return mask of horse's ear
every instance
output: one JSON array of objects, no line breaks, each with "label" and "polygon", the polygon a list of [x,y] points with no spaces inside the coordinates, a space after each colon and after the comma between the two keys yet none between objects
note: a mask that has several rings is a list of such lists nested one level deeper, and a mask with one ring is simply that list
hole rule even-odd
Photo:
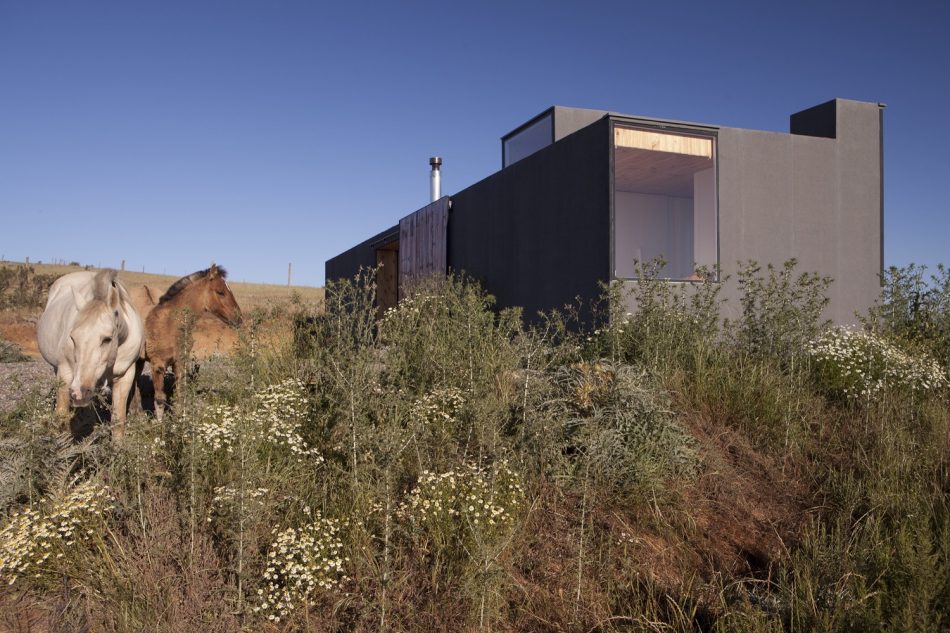
[{"label": "horse's ear", "polygon": [[218,266],[213,261],[209,269],[209,275],[211,278],[215,278],[219,276],[219,271]]},{"label": "horse's ear", "polygon": [[111,309],[117,312],[119,306],[120,298],[118,289],[114,286],[109,290],[108,300],[108,304]]}]

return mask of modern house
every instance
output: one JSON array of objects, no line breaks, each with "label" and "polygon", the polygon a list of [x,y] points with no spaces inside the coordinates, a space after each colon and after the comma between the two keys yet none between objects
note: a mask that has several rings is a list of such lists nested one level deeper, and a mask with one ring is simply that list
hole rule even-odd
[{"label": "modern house", "polygon": [[[733,275],[740,261],[778,264],[795,257],[800,269],[833,277],[829,318],[848,324],[878,298],[883,260],[883,105],[836,99],[791,115],[789,134],[631,116],[596,110],[552,107],[502,137],[502,169],[456,194],[438,199],[325,263],[327,280],[354,276],[360,266],[382,266],[377,281],[380,307],[394,305],[404,284],[415,275],[459,270],[482,282],[501,307],[522,306],[528,315],[599,295],[598,281],[621,280],[636,284],[634,262],[662,256],[668,263],[662,275],[673,283],[690,284],[696,266],[720,266],[724,276]],[[735,283],[725,283],[726,310],[737,310]]]}]

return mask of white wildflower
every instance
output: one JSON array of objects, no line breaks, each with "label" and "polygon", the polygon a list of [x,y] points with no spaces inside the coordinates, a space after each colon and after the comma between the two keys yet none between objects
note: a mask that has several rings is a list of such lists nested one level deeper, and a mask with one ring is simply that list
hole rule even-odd
[{"label": "white wildflower", "polygon": [[410,416],[413,421],[425,425],[438,423],[447,424],[454,423],[465,402],[464,396],[459,389],[450,387],[436,390],[426,394],[414,402],[410,409]]},{"label": "white wildflower", "polygon": [[[523,502],[524,493],[519,476],[503,461],[492,468],[482,468],[472,464],[465,464],[462,468],[441,473],[423,471],[416,485],[409,493],[399,512],[438,540],[460,542],[489,541],[505,533],[514,523],[516,512]],[[486,517],[492,518],[490,523],[480,520]]]},{"label": "white wildflower", "polygon": [[53,571],[45,564],[55,549],[54,560],[63,559],[71,547],[88,541],[94,534],[104,514],[114,506],[114,500],[108,488],[95,482],[88,481],[79,484],[73,488],[61,499],[50,504],[46,513],[27,508],[14,515],[10,521],[0,532],[0,579],[9,586],[25,575],[41,577],[44,572]]},{"label": "white wildflower", "polygon": [[833,328],[809,344],[806,351],[814,360],[828,386],[839,391],[848,398],[854,400],[870,400],[886,388],[900,388],[915,391],[935,391],[948,386],[948,376],[935,360],[925,355],[911,356],[892,343],[877,335],[866,331],[854,331],[842,328]]},{"label": "white wildflower", "polygon": [[321,517],[320,513],[314,512],[314,522],[300,528],[289,528],[272,531],[275,536],[267,555],[268,566],[263,575],[265,586],[257,592],[263,598],[254,610],[265,615],[269,621],[278,622],[300,605],[312,605],[318,589],[327,590],[334,588],[345,578],[343,571],[344,558],[341,554],[343,544],[339,534],[344,524],[336,520]]}]

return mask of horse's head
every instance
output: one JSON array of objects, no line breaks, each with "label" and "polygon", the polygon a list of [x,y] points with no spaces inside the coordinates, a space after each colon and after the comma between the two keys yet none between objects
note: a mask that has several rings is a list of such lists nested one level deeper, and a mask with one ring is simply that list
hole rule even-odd
[{"label": "horse's head", "polygon": [[204,294],[204,309],[228,324],[235,327],[240,326],[243,320],[241,310],[234,297],[226,281],[227,271],[223,268],[212,263],[205,278],[206,284],[206,290]]},{"label": "horse's head", "polygon": [[100,383],[109,377],[115,361],[124,323],[119,316],[120,296],[115,284],[115,271],[103,271],[95,276],[92,300],[84,301],[73,291],[79,312],[66,345],[65,355],[73,370],[73,379],[68,387],[72,406],[85,406],[90,403]]}]

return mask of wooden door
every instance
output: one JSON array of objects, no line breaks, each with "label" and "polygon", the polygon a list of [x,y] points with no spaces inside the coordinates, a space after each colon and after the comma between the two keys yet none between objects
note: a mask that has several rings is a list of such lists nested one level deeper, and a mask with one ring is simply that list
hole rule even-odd
[{"label": "wooden door", "polygon": [[377,303],[377,318],[382,318],[387,309],[395,307],[398,301],[398,283],[399,277],[398,273],[399,257],[398,246],[392,248],[388,246],[376,251],[377,281],[376,297]]}]

